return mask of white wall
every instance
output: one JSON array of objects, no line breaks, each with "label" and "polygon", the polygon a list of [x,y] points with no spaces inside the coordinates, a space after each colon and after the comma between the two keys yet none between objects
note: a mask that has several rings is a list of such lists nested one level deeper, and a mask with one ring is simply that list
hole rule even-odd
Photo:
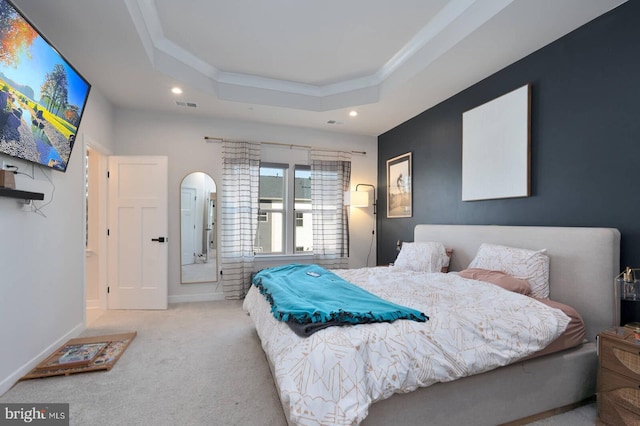
[{"label": "white wall", "polygon": [[[204,137],[209,136],[252,141],[268,141],[347,150],[367,151],[366,155],[354,154],[352,158],[352,189],[358,183],[375,183],[377,166],[377,137],[360,136],[291,127],[198,117],[187,115],[146,112],[118,108],[115,113],[116,155],[164,155],[169,157],[169,186],[168,190],[169,208],[169,302],[205,299],[215,292],[216,284],[180,284],[180,211],[180,182],[188,174],[195,171],[202,171],[213,177],[220,192],[222,185],[222,144],[205,142]],[[371,241],[371,232],[374,225],[373,208],[367,210],[351,208],[351,267],[361,267],[365,264]],[[306,160],[306,152],[294,149],[268,147],[264,145],[263,156],[269,156],[268,161],[281,161],[290,156],[303,156]],[[375,241],[371,249],[370,265],[375,265]]]},{"label": "white wall", "polygon": [[35,175],[34,180],[22,175],[16,175],[16,189],[45,193],[44,201],[35,203],[41,206],[50,201],[42,210],[45,217],[23,210],[15,199],[0,197],[0,343],[0,395],[9,389],[18,379],[58,346],[80,333],[84,327],[84,174],[83,139],[89,136],[106,146],[110,145],[113,114],[111,106],[97,90],[92,90],[66,173],[42,168],[4,156],[0,156],[19,166],[21,171]]}]

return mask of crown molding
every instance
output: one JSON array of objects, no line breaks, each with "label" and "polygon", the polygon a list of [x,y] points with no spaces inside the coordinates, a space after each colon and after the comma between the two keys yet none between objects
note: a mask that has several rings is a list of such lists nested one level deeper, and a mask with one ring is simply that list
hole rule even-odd
[{"label": "crown molding", "polygon": [[513,2],[515,0],[452,0],[437,14],[405,45],[373,74],[326,85],[315,85],[254,75],[224,71],[204,61],[194,53],[190,52],[168,38],[164,34],[154,0],[125,0],[128,10],[150,62],[154,68],[178,80],[209,92],[222,100],[268,105],[312,111],[325,111],[379,102],[382,91],[401,84],[425,69],[432,63]]}]

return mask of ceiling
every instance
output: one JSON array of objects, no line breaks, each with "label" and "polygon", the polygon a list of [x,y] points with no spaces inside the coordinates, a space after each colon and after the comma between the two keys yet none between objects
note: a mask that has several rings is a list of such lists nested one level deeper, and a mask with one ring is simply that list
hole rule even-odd
[{"label": "ceiling", "polygon": [[[520,59],[627,0],[335,0],[313,1],[287,0],[181,0],[14,0],[17,6],[95,88],[117,107],[287,125],[356,134],[377,136]],[[174,86],[181,86],[183,93],[176,96],[169,91]],[[352,109],[359,113],[355,118],[348,115]]]}]

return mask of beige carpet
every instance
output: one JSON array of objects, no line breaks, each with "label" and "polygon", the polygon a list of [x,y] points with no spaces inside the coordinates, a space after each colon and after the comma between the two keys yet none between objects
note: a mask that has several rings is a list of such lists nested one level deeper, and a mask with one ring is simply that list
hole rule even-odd
[{"label": "beige carpet", "polygon": [[243,314],[240,302],[218,302],[174,304],[166,311],[108,311],[94,323],[83,335],[113,334],[124,331],[137,331],[137,336],[112,370],[65,377],[38,379],[20,382],[0,398],[2,403],[47,402],[70,402],[70,425],[285,425],[284,418],[266,361],[249,318]]},{"label": "beige carpet", "polygon": [[[31,380],[20,382],[0,398],[0,403],[70,403],[70,425],[219,425],[223,426],[248,425],[265,425],[282,426],[286,424],[270,373],[251,321],[242,311],[241,302],[233,301],[214,302],[172,304],[167,311],[108,311],[90,326],[83,336],[113,334],[128,331],[137,331],[137,336],[111,371]],[[595,408],[593,404],[534,424],[542,426],[579,426],[595,424]]]}]

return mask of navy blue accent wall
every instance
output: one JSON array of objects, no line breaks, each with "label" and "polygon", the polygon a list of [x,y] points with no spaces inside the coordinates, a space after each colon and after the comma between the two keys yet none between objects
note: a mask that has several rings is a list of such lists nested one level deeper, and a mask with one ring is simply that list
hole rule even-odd
[{"label": "navy blue accent wall", "polygon": [[[396,259],[396,240],[413,241],[413,226],[422,223],[616,227],[622,232],[621,266],[640,267],[640,2],[632,0],[380,136],[378,140],[379,200],[377,230],[378,264],[385,264]],[[462,113],[494,99],[527,83],[531,83],[531,197],[461,202]],[[390,219],[386,218],[386,160],[407,152],[413,152],[413,218]]]}]

